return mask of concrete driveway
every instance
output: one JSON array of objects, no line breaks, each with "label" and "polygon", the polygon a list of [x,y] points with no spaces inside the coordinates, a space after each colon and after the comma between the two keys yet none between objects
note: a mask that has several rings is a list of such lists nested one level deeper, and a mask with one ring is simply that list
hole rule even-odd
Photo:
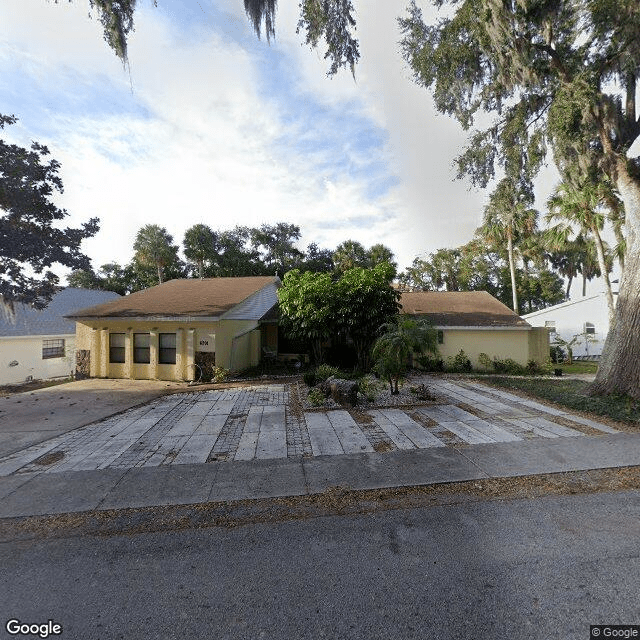
[{"label": "concrete driveway", "polygon": [[[120,381],[95,381],[97,388],[86,385],[85,395],[78,394],[75,403],[72,391],[48,390],[49,396],[30,397],[29,409],[32,413],[51,396],[62,403],[60,412],[71,410],[75,420],[86,420],[90,412],[123,409],[128,403],[140,405],[88,426],[59,434],[63,415],[56,418],[48,439],[0,458],[0,475],[19,473],[51,473],[234,461],[266,460],[451,447],[466,447],[494,443],[519,443],[524,447],[533,439],[583,438],[617,433],[607,425],[477,383],[426,378],[427,383],[447,400],[435,405],[367,410],[303,411],[292,405],[288,383],[171,394],[139,404],[150,397],[166,393],[168,383],[144,384],[124,383],[121,389],[115,384]],[[75,409],[80,397],[95,405]],[[28,419],[16,422],[28,436]],[[105,390],[104,382],[115,383],[112,392]]]},{"label": "concrete driveway", "polygon": [[33,391],[0,396],[0,458],[35,444],[40,443],[88,424],[157,398],[169,390],[186,389],[186,384],[160,381],[88,379],[66,383]]}]

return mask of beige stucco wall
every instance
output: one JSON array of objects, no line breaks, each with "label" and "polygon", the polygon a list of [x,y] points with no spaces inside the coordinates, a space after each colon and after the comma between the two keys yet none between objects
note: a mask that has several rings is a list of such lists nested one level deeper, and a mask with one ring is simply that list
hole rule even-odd
[{"label": "beige stucco wall", "polygon": [[533,327],[529,334],[529,358],[541,364],[545,363],[550,358],[550,331],[545,327]]},{"label": "beige stucco wall", "polygon": [[[223,320],[211,322],[190,322],[146,321],[131,319],[77,322],[76,339],[77,349],[90,349],[90,376],[95,377],[175,380],[190,380],[194,378],[194,359],[200,339],[210,336],[209,344],[214,340],[216,365],[236,371],[258,364],[260,356],[260,340],[258,324],[255,320]],[[158,364],[159,333],[176,333],[176,365]],[[133,333],[150,333],[150,364],[133,363]],[[109,333],[125,333],[125,364],[109,363]]]},{"label": "beige stucco wall", "polygon": [[478,357],[480,353],[485,353],[491,358],[505,359],[509,358],[521,364],[525,365],[530,358],[529,353],[529,330],[448,329],[442,327],[444,341],[439,346],[440,355],[444,359],[454,356],[462,349],[470,360],[474,368],[479,368]]},{"label": "beige stucco wall", "polygon": [[[67,335],[24,336],[18,337],[0,337],[0,384],[13,384],[23,382],[30,376],[34,379],[45,379],[68,376],[74,371],[75,349],[75,337],[72,333]],[[65,339],[65,357],[42,359],[42,352],[43,340],[49,339],[56,340]],[[18,362],[16,366],[8,366],[13,362]]]}]

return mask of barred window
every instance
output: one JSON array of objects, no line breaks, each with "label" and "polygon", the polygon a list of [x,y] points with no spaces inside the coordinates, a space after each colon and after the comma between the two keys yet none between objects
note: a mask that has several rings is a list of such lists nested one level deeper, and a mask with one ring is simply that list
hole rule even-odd
[{"label": "barred window", "polygon": [[176,364],[176,333],[159,333],[159,364]]},{"label": "barred window", "polygon": [[134,363],[146,364],[150,363],[150,333],[134,333]]},{"label": "barred window", "polygon": [[42,349],[42,359],[46,359],[61,358],[65,356],[65,339],[49,339],[47,340],[43,340]]},{"label": "barred window", "polygon": [[109,359],[110,363],[125,363],[125,333],[109,333]]}]

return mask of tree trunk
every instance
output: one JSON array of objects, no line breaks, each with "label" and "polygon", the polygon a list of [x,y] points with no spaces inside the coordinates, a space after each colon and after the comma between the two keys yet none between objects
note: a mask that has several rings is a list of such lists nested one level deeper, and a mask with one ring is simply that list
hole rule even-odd
[{"label": "tree trunk", "polygon": [[162,279],[162,267],[158,262],[157,267],[157,272],[159,283],[160,284],[162,284],[163,280]]},{"label": "tree trunk", "polygon": [[594,234],[598,261],[602,276],[604,280],[606,289],[607,301],[609,313],[609,321],[612,323],[614,311],[614,303],[612,290],[604,255],[603,243],[598,229],[595,224],[592,229],[592,233]]},{"label": "tree trunk", "polygon": [[587,277],[586,277],[583,272],[583,277],[582,275],[583,280],[582,293],[582,297],[586,297],[586,291]]},{"label": "tree trunk", "polygon": [[568,279],[566,291],[566,298],[569,299],[570,295],[571,286],[572,284],[573,276],[569,276]]},{"label": "tree trunk", "polygon": [[203,260],[198,260],[198,263],[199,279],[203,280]]},{"label": "tree trunk", "polygon": [[511,276],[512,292],[513,309],[516,314],[518,313],[518,300],[516,286],[515,261],[514,259],[513,242],[511,234],[512,233],[508,233],[508,250],[510,273]]},{"label": "tree trunk", "polygon": [[640,399],[640,180],[632,178],[627,171],[625,161],[618,166],[617,186],[625,206],[626,218],[625,226],[627,245],[626,263],[621,279],[618,298],[612,323],[605,343],[596,378],[589,391],[593,395],[612,393],[625,393],[636,399]]}]

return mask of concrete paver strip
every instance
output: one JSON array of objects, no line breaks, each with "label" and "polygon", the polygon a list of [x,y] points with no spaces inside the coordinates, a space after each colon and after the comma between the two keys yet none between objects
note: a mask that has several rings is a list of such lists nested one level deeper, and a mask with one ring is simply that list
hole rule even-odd
[{"label": "concrete paver strip", "polygon": [[256,449],[256,459],[286,458],[287,454],[285,412],[284,406],[264,406],[261,417],[259,434]]},{"label": "concrete paver strip", "polygon": [[481,444],[495,442],[492,438],[482,433],[471,426],[460,421],[441,422],[443,427],[457,435],[469,444]]},{"label": "concrete paver strip", "polygon": [[349,413],[343,410],[327,411],[327,415],[345,453],[352,453],[373,452],[374,450],[364,434]]},{"label": "concrete paver strip", "polygon": [[250,408],[247,416],[243,433],[240,439],[239,445],[234,457],[235,460],[250,460],[255,457],[260,429],[261,419],[264,407],[262,406],[254,406]]},{"label": "concrete paver strip", "polygon": [[526,422],[520,418],[505,417],[501,419],[505,422],[516,425],[525,430],[537,436],[545,438],[557,438],[560,436],[553,432],[547,430],[535,424],[528,421]]},{"label": "concrete paver strip", "polygon": [[339,455],[345,453],[340,442],[326,413],[314,412],[305,412],[305,417],[314,456],[329,455]]},{"label": "concrete paver strip", "polygon": [[418,448],[425,448],[446,446],[443,442],[414,420],[403,411],[398,409],[386,409],[381,412],[394,426]]},{"label": "concrete paver strip", "polygon": [[567,418],[574,422],[588,426],[600,431],[611,434],[619,433],[619,431],[610,427],[609,426],[592,420],[584,417],[573,414],[567,414]]},{"label": "concrete paver strip", "polygon": [[401,450],[409,450],[417,448],[412,441],[390,420],[382,410],[370,410],[366,413],[371,416],[375,422],[386,434],[393,443]]},{"label": "concrete paver strip", "polygon": [[[380,443],[392,442],[391,448],[406,451],[463,444],[528,441],[532,439],[584,436],[578,429],[553,422],[554,414],[612,435],[617,431],[593,420],[549,409],[540,403],[524,400],[518,396],[469,382],[429,381],[429,385],[451,399],[450,404],[421,406],[414,408],[382,408],[366,412],[374,422],[359,426],[347,410],[291,414],[288,409],[289,395],[288,386],[279,385],[193,392],[157,398],[149,403],[9,455],[0,461],[0,475],[61,473],[71,471],[167,465],[201,464],[208,461],[294,458],[303,454],[316,456],[369,453]],[[425,427],[408,415],[411,410],[420,413],[438,424]],[[51,454],[45,465],[33,462],[45,454]]]},{"label": "concrete paver strip", "polygon": [[584,434],[578,431],[574,430],[541,417],[533,417],[531,418],[523,418],[522,421],[526,423],[538,426],[550,432],[563,437],[571,437],[584,436]]},{"label": "concrete paver strip", "polygon": [[206,462],[218,436],[202,435],[192,435],[180,449],[173,461],[174,464],[201,464]]}]

